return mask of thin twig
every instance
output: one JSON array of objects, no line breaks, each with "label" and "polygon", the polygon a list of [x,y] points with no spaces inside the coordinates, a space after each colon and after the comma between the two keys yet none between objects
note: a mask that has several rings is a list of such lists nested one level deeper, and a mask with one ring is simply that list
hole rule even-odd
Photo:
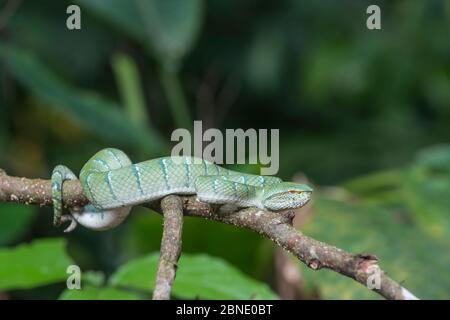
[{"label": "thin twig", "polygon": [[163,233],[160,251],[160,257],[156,279],[155,288],[153,294],[153,300],[169,300],[173,282],[175,279],[178,260],[181,254],[182,242],[183,208],[182,200],[177,196],[171,195],[161,199],[161,207],[164,218],[164,222]]},{"label": "thin twig", "polygon": [[[215,206],[197,201],[195,196],[182,197],[184,215],[204,218],[248,229],[259,233],[272,241],[279,246],[291,253],[310,268],[316,270],[326,268],[351,278],[365,286],[370,283],[375,285],[374,291],[388,299],[417,299],[413,294],[392,279],[379,267],[377,258],[370,254],[352,254],[338,248],[319,241],[302,234],[292,226],[293,212],[276,213],[255,208],[244,209],[228,214],[218,214]],[[31,204],[51,205],[51,180],[31,179],[11,177],[0,170],[0,201],[4,201]],[[87,200],[84,195],[79,181],[73,180],[65,183],[63,189],[63,195],[66,205],[70,206],[87,204]],[[161,205],[155,202],[146,205],[160,211]]]}]

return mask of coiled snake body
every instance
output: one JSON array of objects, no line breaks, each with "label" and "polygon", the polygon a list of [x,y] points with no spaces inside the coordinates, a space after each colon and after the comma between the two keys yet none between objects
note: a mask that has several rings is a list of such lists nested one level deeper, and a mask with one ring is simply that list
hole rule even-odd
[{"label": "coiled snake body", "polygon": [[62,185],[65,180],[76,179],[75,174],[65,166],[59,165],[54,168],[52,175],[52,194],[54,209],[54,224],[58,225],[66,221],[71,221],[70,226],[64,231],[68,232],[74,229],[78,223],[88,228],[96,230],[106,230],[114,227],[121,223],[129,213],[132,206],[141,204],[158,199],[170,194],[196,194],[200,201],[215,204],[230,204],[239,207],[257,207],[275,211],[300,207],[306,204],[311,196],[312,190],[308,185],[285,182],[275,177],[246,174],[226,169],[207,161],[192,157],[164,157],[133,164],[125,153],[120,150],[112,148],[106,148],[96,153],[83,167],[80,173],[80,179],[83,190],[90,203],[82,208],[70,210],[70,215],[62,215]]}]

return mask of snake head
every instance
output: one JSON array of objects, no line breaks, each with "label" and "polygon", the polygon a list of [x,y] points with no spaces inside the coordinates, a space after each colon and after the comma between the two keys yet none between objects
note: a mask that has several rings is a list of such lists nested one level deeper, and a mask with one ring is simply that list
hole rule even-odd
[{"label": "snake head", "polygon": [[310,200],[313,190],[312,188],[307,185],[303,184],[299,184],[288,182],[281,182],[281,183],[268,186],[264,188],[263,194],[263,198],[262,203],[265,208],[269,210],[275,211],[298,208],[303,206]]}]

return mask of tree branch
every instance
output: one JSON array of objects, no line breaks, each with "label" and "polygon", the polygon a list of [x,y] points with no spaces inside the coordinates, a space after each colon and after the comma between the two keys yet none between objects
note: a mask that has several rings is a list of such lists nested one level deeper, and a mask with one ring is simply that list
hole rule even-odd
[{"label": "tree branch", "polygon": [[[292,219],[295,214],[291,211],[281,213],[267,211],[255,208],[249,208],[226,214],[217,214],[217,207],[197,201],[195,196],[182,197],[184,215],[204,218],[252,230],[270,239],[276,244],[291,253],[313,270],[327,268],[351,278],[365,286],[372,284],[376,287],[372,289],[387,299],[417,299],[413,294],[389,277],[378,267],[378,259],[372,254],[352,254],[304,235],[292,226]],[[47,180],[10,177],[0,170],[0,201],[5,201],[29,204],[51,205],[51,182]],[[79,206],[89,203],[84,195],[79,181],[73,180],[64,182],[63,195],[67,206]],[[162,205],[154,201],[146,206],[160,211]]]},{"label": "tree branch", "polygon": [[164,218],[164,222],[163,233],[160,251],[160,256],[155,287],[153,294],[153,300],[169,300],[171,292],[172,285],[176,275],[177,264],[181,253],[182,243],[183,207],[182,201],[178,196],[170,195],[161,200],[161,207]]}]

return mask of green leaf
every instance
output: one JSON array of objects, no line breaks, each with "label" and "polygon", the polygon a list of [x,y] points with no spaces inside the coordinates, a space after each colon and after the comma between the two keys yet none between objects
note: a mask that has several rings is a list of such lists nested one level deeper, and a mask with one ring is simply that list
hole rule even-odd
[{"label": "green leaf", "polygon": [[128,55],[119,53],[114,56],[112,60],[112,66],[115,73],[116,80],[119,91],[120,91],[121,99],[124,105],[130,120],[137,126],[145,127],[148,122],[148,116],[144,96],[142,90],[138,69],[136,64],[132,58]]},{"label": "green leaf", "polygon": [[153,154],[165,153],[167,147],[160,136],[153,130],[136,127],[128,118],[117,105],[93,93],[74,88],[59,78],[31,55],[17,48],[0,46],[0,55],[6,62],[10,70],[18,81],[45,102],[48,108],[64,113],[87,129],[98,135],[98,136],[121,146],[130,146],[147,151]]},{"label": "green leaf", "polygon": [[[190,235],[183,238],[183,253],[197,253],[199,252],[210,255],[220,257],[252,277],[257,278],[262,277],[271,266],[270,261],[272,254],[266,250],[267,246],[272,247],[269,240],[263,238],[257,234],[246,230],[233,227],[229,225],[201,219],[191,219],[187,218],[183,225],[183,234]],[[121,257],[122,261],[127,261],[158,250],[162,233],[162,217],[158,214],[148,214],[148,210],[143,209],[134,209],[133,214],[128,218],[129,223],[120,245]],[[234,236],[228,240],[228,246],[223,246],[223,239],[229,236],[230,232]]]},{"label": "green leaf", "polygon": [[145,35],[142,24],[139,18],[139,14],[136,7],[132,1],[114,0],[75,0],[74,2],[100,16],[116,27],[117,31],[125,33],[136,40],[142,42],[145,40]]},{"label": "green leaf", "polygon": [[420,226],[436,236],[444,236],[448,238],[450,235],[450,215],[449,211],[450,205],[450,197],[448,196],[450,188],[450,146],[446,145],[440,145],[425,149],[419,153],[416,159],[406,172],[402,180],[403,188],[403,197],[406,208],[410,211]]},{"label": "green leaf", "polygon": [[77,0],[82,6],[101,16],[117,27],[117,29],[127,34],[144,45],[160,61],[166,64],[176,64],[188,53],[199,33],[203,18],[203,0],[147,0],[143,1],[139,0],[128,1],[116,0]]},{"label": "green leaf", "polygon": [[133,0],[137,7],[141,22],[143,23],[144,29],[147,33],[150,44],[154,51],[157,58],[165,64],[177,64],[191,48],[200,30],[203,14],[203,0],[192,0],[188,1],[182,0]]},{"label": "green leaf", "polygon": [[125,2],[118,0],[100,0],[94,1],[78,0],[84,6],[113,23],[116,27],[143,44],[153,55],[161,65],[160,77],[176,126],[191,129],[192,123],[188,106],[177,71],[183,58],[191,49],[199,33],[203,17],[203,0],[192,0],[188,1],[180,0],[136,0]]},{"label": "green leaf", "polygon": [[450,188],[450,145],[437,145],[425,149],[418,153],[414,160],[404,168],[377,172],[350,180],[343,185],[348,190],[366,204],[378,205],[384,207],[391,205],[401,208],[410,215],[418,227],[426,231],[431,235],[439,237],[450,235],[450,215],[448,209],[450,205],[450,199],[447,195]]},{"label": "green leaf", "polygon": [[185,128],[192,131],[192,120],[190,115],[189,110],[184,93],[182,87],[179,76],[175,71],[170,68],[163,67],[160,71],[160,78],[168,101],[168,105],[171,110],[172,116],[174,120],[176,126],[181,128]]},{"label": "green leaf", "polygon": [[66,289],[59,298],[61,300],[137,300],[141,298],[136,294],[122,290],[107,287],[103,288],[99,288],[91,286],[85,286],[78,290],[73,289],[73,290]]},{"label": "green leaf", "polygon": [[[240,271],[221,259],[205,255],[192,255],[184,254],[181,258],[179,262],[176,279],[173,286],[173,295],[180,298],[191,299],[199,298],[202,299],[276,299],[277,297],[269,288],[267,285],[259,282],[246,276]],[[110,282],[114,286],[127,287],[150,292],[154,287],[155,279],[159,256],[160,255],[155,253],[146,257],[137,259],[130,262],[123,266],[115,273]]]},{"label": "green leaf", "polygon": [[16,239],[20,236],[26,231],[35,215],[37,207],[31,206],[21,205],[10,203],[0,203],[0,246],[7,244]]},{"label": "green leaf", "polygon": [[58,282],[65,280],[67,277],[66,271],[68,266],[73,264],[71,258],[66,254],[65,249],[66,244],[64,239],[42,239],[33,241],[31,244],[22,244],[15,247],[0,250],[0,290],[23,289],[27,289]]},{"label": "green leaf", "polygon": [[[450,243],[444,239],[435,239],[428,236],[418,228],[408,223],[404,216],[396,210],[389,210],[379,206],[370,207],[359,203],[348,203],[333,200],[320,196],[315,206],[318,213],[311,222],[302,228],[303,232],[315,238],[354,253],[372,253],[379,257],[381,268],[388,272],[390,276],[421,299],[448,299],[450,290],[450,275],[447,270],[450,263],[450,256],[444,253],[450,251]],[[302,273],[309,286],[318,290],[321,297],[327,299],[367,299],[380,298],[377,294],[351,279],[331,271],[325,270],[314,271],[303,267]]]}]

